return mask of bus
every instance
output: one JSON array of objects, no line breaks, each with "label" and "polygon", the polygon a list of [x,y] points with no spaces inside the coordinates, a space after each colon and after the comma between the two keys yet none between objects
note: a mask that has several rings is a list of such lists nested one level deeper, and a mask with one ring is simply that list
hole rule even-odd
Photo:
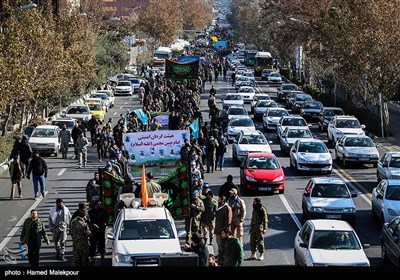
[{"label": "bus", "polygon": [[153,56],[158,59],[161,60],[163,59],[164,60],[168,59],[169,61],[172,57],[172,52],[171,48],[167,47],[160,47],[155,51]]},{"label": "bus", "polygon": [[261,73],[263,69],[273,69],[273,59],[270,52],[258,52],[257,53],[255,56],[254,75],[255,76],[261,76]]},{"label": "bus", "polygon": [[245,50],[244,53],[244,65],[249,67],[254,67],[255,63],[255,57],[258,52],[258,50]]}]

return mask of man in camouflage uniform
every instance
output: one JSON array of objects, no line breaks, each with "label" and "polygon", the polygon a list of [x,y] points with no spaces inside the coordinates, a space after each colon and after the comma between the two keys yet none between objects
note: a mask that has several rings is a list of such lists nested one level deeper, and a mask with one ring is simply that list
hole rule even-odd
[{"label": "man in camouflage uniform", "polygon": [[71,138],[71,132],[68,130],[67,129],[66,125],[64,124],[61,129],[58,136],[61,144],[60,149],[61,154],[62,152],[62,158],[65,159],[67,158],[68,151],[69,147],[69,143]]},{"label": "man in camouflage uniform", "polygon": [[86,217],[84,212],[80,211],[76,217],[72,220],[71,225],[71,233],[73,244],[73,251],[74,257],[73,262],[73,266],[78,267],[87,267],[89,259],[89,242],[88,238],[92,235],[85,217]]},{"label": "man in camouflage uniform", "polygon": [[192,192],[192,197],[190,207],[190,216],[185,219],[185,229],[187,233],[187,235],[186,242],[190,241],[191,235],[192,233],[196,232],[201,234],[201,218],[202,214],[205,210],[204,204],[201,198],[200,199],[200,194],[197,190]]},{"label": "man in camouflage uniform", "polygon": [[268,226],[268,216],[266,208],[262,204],[260,198],[254,198],[253,203],[253,208],[251,221],[250,226],[250,239],[251,255],[249,259],[253,260],[257,259],[256,256],[256,251],[258,248],[260,255],[258,259],[263,260],[264,258],[264,234],[266,233]]}]

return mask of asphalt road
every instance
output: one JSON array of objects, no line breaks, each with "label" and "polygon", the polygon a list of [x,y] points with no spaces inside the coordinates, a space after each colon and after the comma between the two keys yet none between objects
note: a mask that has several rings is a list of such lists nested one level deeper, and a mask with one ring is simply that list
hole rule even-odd
[{"label": "asphalt road", "polygon": [[[49,171],[46,190],[47,194],[46,198],[35,201],[33,197],[33,188],[32,181],[24,179],[23,184],[24,199],[9,200],[10,180],[7,171],[0,175],[0,232],[1,236],[0,251],[0,266],[29,266],[27,260],[20,260],[16,254],[11,252],[17,250],[22,221],[29,215],[30,209],[36,208],[39,212],[39,217],[45,220],[46,226],[49,210],[55,203],[56,198],[63,198],[66,205],[72,212],[76,210],[79,202],[85,200],[85,187],[88,180],[92,178],[95,171],[104,164],[97,161],[95,147],[89,147],[88,166],[77,170],[77,160],[45,157],[48,163]],[[265,237],[265,259],[261,261],[245,261],[244,266],[294,266],[293,253],[294,236],[301,225],[301,199],[304,188],[309,179],[314,176],[322,175],[305,173],[298,177],[290,168],[288,157],[282,154],[276,139],[276,132],[264,132],[268,140],[272,141],[271,148],[285,168],[286,182],[285,193],[281,195],[265,193],[257,194],[261,198],[269,213],[269,229]],[[330,176],[339,176],[349,181],[353,190],[359,194],[355,201],[357,208],[357,217],[355,229],[363,243],[368,243],[372,246],[365,250],[372,266],[381,266],[379,236],[381,225],[371,218],[370,192],[376,184],[376,170],[369,165],[361,166],[355,165],[342,169],[341,164],[335,164],[334,170]],[[214,193],[218,193],[219,186],[224,183],[227,175],[231,174],[234,178],[234,183],[239,184],[239,167],[231,162],[231,147],[229,147],[228,158],[225,163],[224,171],[217,171],[205,174],[205,182],[209,183]],[[46,266],[70,266],[72,262],[72,244],[69,236],[66,253],[67,263],[60,262],[55,259],[55,250],[52,243],[50,246],[42,245],[40,264]],[[117,96],[115,107],[108,112],[107,117],[111,117],[116,121],[121,113],[125,113],[127,109],[140,108],[137,96],[127,97]],[[249,234],[248,233],[251,215],[253,195],[244,197],[247,208],[247,214],[244,224],[245,229],[244,242],[245,258],[250,256]],[[213,84],[217,91],[217,99],[223,96],[226,91],[235,91],[228,82],[220,81]],[[208,93],[211,83],[206,83],[206,90],[201,99],[201,108],[204,120],[208,120],[208,109],[207,105]],[[260,92],[269,93],[274,100],[276,96],[276,87],[270,87],[264,82],[259,81],[256,88]],[[104,262],[97,258],[93,266],[111,266],[110,243]],[[311,131],[315,137],[326,141],[326,134],[318,130],[314,123]],[[16,263],[6,262],[8,252],[16,258]],[[183,228],[183,221],[176,221],[178,229]],[[263,131],[261,122],[257,122],[259,130]],[[220,99],[217,104],[221,108]],[[380,153],[386,151],[380,148]],[[72,147],[70,154],[72,156]]]}]

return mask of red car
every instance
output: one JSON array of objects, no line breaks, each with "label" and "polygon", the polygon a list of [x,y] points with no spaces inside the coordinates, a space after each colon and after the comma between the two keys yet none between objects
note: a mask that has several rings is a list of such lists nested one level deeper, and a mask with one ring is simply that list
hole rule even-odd
[{"label": "red car", "polygon": [[282,167],[277,158],[273,153],[249,153],[246,158],[242,163],[240,169],[240,179],[241,193],[244,194],[248,193],[252,191],[279,191],[280,195],[284,193],[284,188],[285,176]]}]

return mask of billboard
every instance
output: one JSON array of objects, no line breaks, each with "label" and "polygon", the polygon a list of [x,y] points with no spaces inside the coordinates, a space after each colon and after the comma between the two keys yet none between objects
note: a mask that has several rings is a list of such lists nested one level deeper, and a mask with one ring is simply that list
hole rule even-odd
[{"label": "billboard", "polygon": [[166,60],[165,63],[165,75],[167,79],[170,79],[175,81],[186,80],[197,80],[198,76],[199,60],[194,61],[190,62],[177,62],[169,60]]}]

